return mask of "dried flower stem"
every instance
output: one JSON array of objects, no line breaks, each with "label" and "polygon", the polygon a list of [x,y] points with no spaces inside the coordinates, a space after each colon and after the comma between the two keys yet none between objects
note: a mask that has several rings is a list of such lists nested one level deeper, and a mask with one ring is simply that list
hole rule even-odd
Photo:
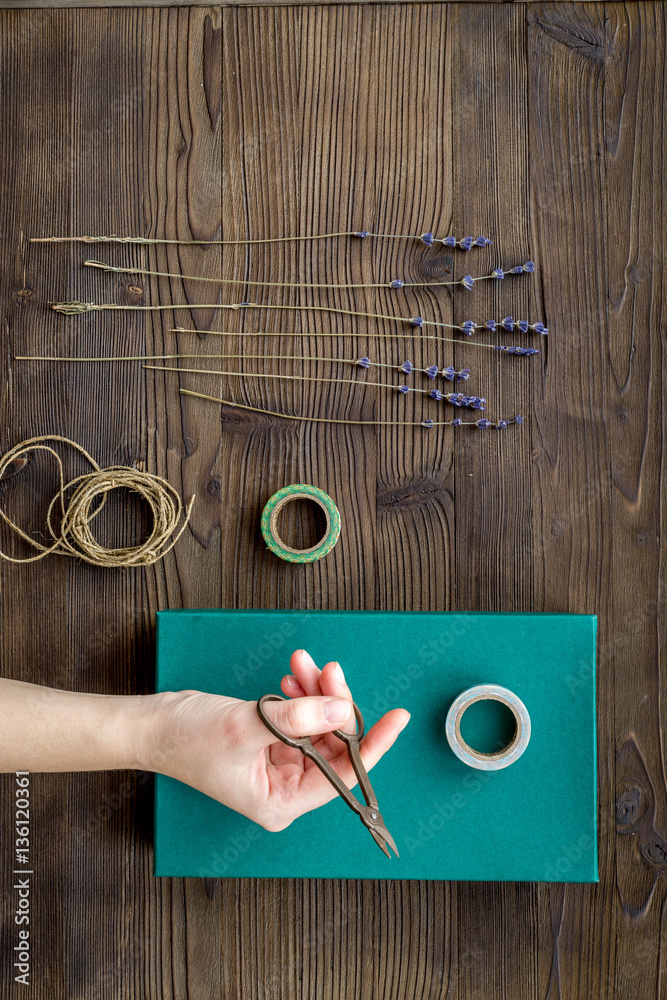
[{"label": "dried flower stem", "polygon": [[462,421],[459,417],[449,421],[435,421],[431,420],[419,421],[369,420],[355,420],[317,417],[287,414],[242,404],[186,389],[179,388],[181,395],[196,397],[232,407],[288,420],[332,424],[362,426],[387,426],[394,427],[398,426],[423,427],[427,429],[440,426],[460,426],[484,428],[495,427],[502,429],[512,423],[523,424],[524,418],[519,415],[509,420],[500,420],[494,423],[484,418],[474,421]]},{"label": "dried flower stem", "polygon": [[[246,302],[231,304],[221,304],[145,305],[132,305],[83,303],[75,302],[51,303],[53,310],[68,315],[75,315],[93,311],[114,310],[149,311],[212,309],[217,310],[263,309],[320,312],[357,317],[387,320],[394,322],[404,322],[420,328],[426,325],[457,330],[470,334],[474,330],[484,328],[485,324],[477,324],[470,321],[458,325],[435,321],[428,321],[420,317],[409,318],[342,309],[328,306],[268,304]],[[530,355],[540,353],[538,349],[489,345],[479,345],[513,353]],[[502,321],[488,321],[487,326],[501,326],[506,329],[511,316]],[[438,338],[444,341],[449,338]],[[461,343],[453,339],[451,342]],[[513,326],[517,324],[512,320]]]},{"label": "dried flower stem", "polygon": [[[348,332],[319,332],[315,333],[299,332],[232,331],[203,330],[175,327],[168,332],[218,336],[225,337],[245,337],[250,336],[273,337],[303,337],[360,338],[360,334]],[[467,342],[453,338],[449,338],[431,334],[423,334],[419,337],[420,341],[430,340],[440,342],[471,346],[506,351],[514,354],[514,350],[507,347],[499,348],[497,345],[473,341]],[[368,335],[374,339],[413,339],[417,335],[413,332],[409,333],[375,333]],[[541,353],[538,351],[531,351],[531,353]]]},{"label": "dried flower stem", "polygon": [[30,242],[42,243],[46,242],[57,243],[73,242],[92,243],[119,243],[149,245],[161,244],[195,246],[224,245],[242,245],[292,242],[299,241],[328,239],[342,237],[419,240],[430,248],[437,241],[449,248],[459,247],[468,251],[474,246],[483,247],[492,245],[492,241],[485,237],[466,237],[459,239],[454,237],[436,238],[430,232],[419,235],[381,234],[363,230],[328,233],[324,234],[255,239],[229,240],[196,240],[160,239],[139,237],[99,236],[79,236],[31,238]]},{"label": "dried flower stem", "polygon": [[403,394],[411,392],[426,394],[439,401],[444,400],[458,406],[464,406],[476,409],[484,409],[485,398],[475,396],[467,396],[461,393],[444,394],[437,390],[420,389],[408,386],[354,379],[282,374],[273,373],[239,372],[150,365],[143,365],[144,369],[193,374],[206,375],[276,379],[289,381],[346,384],[393,389],[397,390]]},{"label": "dried flower stem", "polygon": [[409,376],[413,371],[423,373],[432,379],[440,375],[451,381],[469,380],[470,369],[457,370],[452,366],[440,369],[435,365],[424,368],[414,367],[410,361],[405,361],[398,365],[374,362],[365,356],[357,359],[333,358],[318,356],[250,354],[198,354],[174,354],[131,356],[78,357],[50,356],[14,356],[14,360],[54,362],[116,362],[183,359],[242,359],[308,361],[323,363],[350,364],[363,368],[376,367],[398,370]]},{"label": "dried flower stem", "polygon": [[223,278],[200,276],[169,272],[163,272],[140,268],[112,266],[96,260],[85,260],[84,265],[111,272],[173,278],[190,281],[198,281],[223,285],[244,285],[258,287],[266,287],[316,289],[370,289],[389,288],[393,289],[408,288],[447,287],[463,284],[469,291],[475,282],[492,279],[499,280],[512,273],[524,273],[525,265],[506,270],[496,269],[490,274],[476,277],[468,276],[461,280],[451,281],[408,282],[399,279],[378,283],[315,283],[264,281],[255,281],[242,278]]},{"label": "dried flower stem", "polygon": [[71,357],[61,356],[14,356],[14,360],[56,362],[110,362],[155,360],[207,358],[226,358],[259,357],[264,356],[219,354],[204,355],[206,354],[174,354],[131,356]]}]

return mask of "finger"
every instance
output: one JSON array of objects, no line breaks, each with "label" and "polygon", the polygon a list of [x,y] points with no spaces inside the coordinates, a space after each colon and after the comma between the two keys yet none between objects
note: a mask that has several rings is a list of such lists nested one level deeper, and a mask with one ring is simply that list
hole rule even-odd
[{"label": "finger", "polygon": [[[345,698],[352,702],[352,695],[346,681],[341,665],[335,661],[326,664],[321,671],[320,684],[321,694],[329,696]],[[356,731],[357,725],[354,714],[351,714],[349,721],[343,726],[340,727],[343,731],[352,733]]]},{"label": "finger", "polygon": [[320,671],[316,664],[308,652],[304,650],[297,650],[292,655],[290,659],[290,666],[292,673],[308,696],[316,696],[321,694],[319,683],[320,679]]},{"label": "finger", "polygon": [[[279,741],[270,745],[268,749],[269,759],[272,764],[277,765],[288,763],[293,763],[296,758],[303,769],[308,769],[312,766],[316,766],[312,760],[304,756],[300,751]],[[331,760],[341,755],[342,742],[332,734],[325,734],[311,739],[312,745],[325,760]],[[330,738],[331,742],[327,742]]]},{"label": "finger", "polygon": [[[360,753],[365,769],[369,772],[381,758],[392,746],[411,718],[405,709],[395,709],[385,714],[367,733],[360,746]],[[299,785],[298,815],[318,807],[334,798],[337,793],[331,784],[316,767],[305,770]],[[339,756],[330,760],[330,764],[350,789],[358,782],[346,751]],[[380,811],[384,806],[379,802]]]},{"label": "finger", "polygon": [[[307,736],[313,736],[332,731],[348,721],[352,708],[350,702],[345,699],[306,696],[290,700],[265,702],[263,707],[265,714],[274,727],[286,736],[292,738]],[[244,735],[244,744],[252,751],[268,746],[276,741],[276,737],[263,723],[256,711],[255,703],[247,703],[250,707],[249,716],[254,713],[257,724],[249,717],[247,732]]]},{"label": "finger", "polygon": [[283,693],[288,697],[302,697],[307,693],[297,679],[293,675],[289,674],[282,678],[280,686]]},{"label": "finger", "polygon": [[[294,759],[295,753],[301,758],[300,765],[303,768],[308,762],[306,758],[298,751],[280,742],[274,742],[269,749],[269,755],[271,763],[277,766],[291,763]],[[283,693],[288,697],[292,698],[305,696],[305,692],[298,681],[293,675],[289,674],[282,678],[280,686]]]}]

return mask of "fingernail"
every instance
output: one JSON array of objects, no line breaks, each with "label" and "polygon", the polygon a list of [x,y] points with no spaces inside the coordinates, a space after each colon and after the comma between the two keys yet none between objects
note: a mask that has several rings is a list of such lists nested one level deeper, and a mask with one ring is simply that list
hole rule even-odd
[{"label": "fingernail", "polygon": [[302,649],[297,652],[300,652],[304,658],[306,658],[310,663],[314,665],[314,661],[310,654],[304,649]]},{"label": "fingernail", "polygon": [[409,714],[408,716],[403,723],[399,732],[404,730],[410,720],[411,716]]},{"label": "fingernail", "polygon": [[344,673],[340,664],[341,663],[336,663],[336,671],[335,669],[336,676],[340,683],[345,683],[345,678]]},{"label": "fingernail", "polygon": [[287,675],[285,679],[288,686],[293,688],[297,686],[298,685],[298,681],[293,676],[289,675]]},{"label": "fingernail", "polygon": [[325,718],[330,722],[341,723],[345,721],[349,718],[351,710],[351,706],[349,701],[345,699],[332,699],[324,703],[323,710]]}]

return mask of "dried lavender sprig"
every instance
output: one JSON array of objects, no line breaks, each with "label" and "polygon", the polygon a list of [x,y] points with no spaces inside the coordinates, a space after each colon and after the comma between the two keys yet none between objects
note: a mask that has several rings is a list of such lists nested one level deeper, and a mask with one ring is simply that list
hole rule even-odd
[{"label": "dried lavender sprig", "polygon": [[[358,338],[360,334],[343,331],[309,333],[304,331],[298,332],[230,331],[204,330],[196,328],[189,329],[180,327],[171,328],[169,332],[239,338],[251,336],[272,337],[307,337],[314,336],[319,337],[344,338],[351,337]],[[375,339],[413,339],[415,333],[381,333],[377,332],[370,335]],[[452,338],[429,334],[421,334],[420,341],[430,340],[445,343],[451,343],[460,345],[465,342]],[[497,345],[473,341],[469,341],[468,346],[499,350]],[[526,349],[526,353],[533,354],[539,354],[540,350],[532,349]],[[515,353],[513,348],[506,347],[501,348],[509,353]],[[433,369],[432,365],[427,371],[427,375]],[[469,368],[462,371],[470,374]],[[437,369],[433,377],[438,374]],[[186,306],[177,308],[189,308]]]},{"label": "dried lavender sprig", "polygon": [[331,424],[363,426],[402,426],[423,427],[427,429],[443,426],[449,426],[456,427],[460,426],[484,428],[492,426],[504,429],[509,424],[523,424],[524,418],[520,415],[508,420],[500,420],[496,423],[485,419],[474,421],[464,421],[460,418],[455,418],[450,421],[434,421],[430,419],[422,421],[370,420],[357,420],[314,417],[281,413],[231,401],[186,389],[180,388],[179,394],[203,399],[240,409],[289,420]]},{"label": "dried lavender sprig", "polygon": [[77,356],[14,356],[14,360],[56,362],[108,362],[187,359],[242,359],[265,360],[290,360],[352,364],[367,369],[371,366],[398,370],[406,374],[414,372],[422,372],[432,379],[439,375],[450,381],[467,381],[470,376],[470,369],[457,370],[452,366],[440,369],[435,365],[425,368],[414,367],[410,361],[405,361],[398,365],[390,365],[385,363],[373,362],[367,357],[352,359],[297,355],[235,354],[221,353],[207,354],[179,354],[83,357]]},{"label": "dried lavender sprig", "polygon": [[501,280],[508,274],[534,273],[535,269],[535,265],[532,261],[528,261],[523,264],[515,266],[505,271],[499,268],[494,269],[491,274],[473,278],[471,275],[466,275],[459,283],[468,290],[472,290],[474,283],[484,280],[492,279]]},{"label": "dried lavender sprig", "polygon": [[[72,315],[105,310],[129,310],[146,311],[210,309],[217,310],[226,309],[236,311],[249,308],[314,312],[325,312],[342,315],[405,322],[420,328],[426,325],[457,330],[464,328],[460,325],[425,320],[421,317],[406,318],[351,310],[346,310],[328,306],[268,304],[245,302],[230,304],[213,303],[215,304],[148,305],[96,304],[73,301],[60,303],[51,303],[52,309],[63,314]],[[534,354],[541,353],[537,349],[527,348],[521,353]],[[442,341],[460,343],[450,338],[436,338]],[[498,349],[496,345],[481,344],[477,345]],[[519,353],[517,350],[509,353]]]},{"label": "dried lavender sprig", "polygon": [[452,236],[441,238],[434,237],[432,233],[425,233],[419,238],[428,246],[433,246],[434,243],[441,242],[445,247],[453,249],[457,246],[466,251],[472,250],[473,246],[484,247],[492,245],[493,241],[483,236],[473,237],[466,237],[459,239]]},{"label": "dried lavender sprig", "polygon": [[346,384],[393,389],[404,395],[413,392],[425,394],[432,398],[439,401],[445,400],[453,405],[484,410],[485,398],[455,393],[444,394],[436,390],[420,389],[403,384],[398,386],[388,383],[362,381],[358,379],[332,378],[274,373],[240,372],[151,365],[143,365],[144,369],[193,374],[206,375],[276,379],[291,381]]},{"label": "dried lavender sprig", "polygon": [[419,240],[430,247],[436,242],[441,242],[445,246],[451,248],[458,246],[465,250],[470,250],[474,246],[483,247],[492,245],[492,240],[482,236],[457,239],[451,236],[443,239],[435,238],[432,233],[425,233],[420,236],[372,233],[365,230],[308,235],[254,239],[232,240],[174,240],[138,237],[103,236],[79,236],[31,238],[30,242],[43,242],[60,243],[71,242],[94,243],[118,243],[152,245],[158,244],[206,246],[211,245],[241,245],[326,239],[341,237],[375,238]]},{"label": "dried lavender sprig", "polygon": [[468,290],[472,289],[474,283],[482,280],[504,278],[505,275],[523,273],[531,262],[505,271],[496,268],[491,274],[474,277],[467,275],[462,280],[444,281],[410,282],[397,278],[388,282],[370,283],[328,283],[288,282],[249,280],[245,278],[223,278],[182,274],[177,272],[163,272],[135,267],[126,267],[114,266],[95,260],[85,260],[84,265],[110,272],[172,278],[190,281],[197,281],[222,285],[244,285],[256,287],[270,287],[308,289],[373,289],[387,288],[396,290],[401,288],[444,287],[462,285]]},{"label": "dried lavender sprig", "polygon": [[432,365],[425,368],[420,368],[413,366],[409,360],[404,361],[399,365],[390,365],[385,363],[371,362],[369,358],[365,356],[356,360],[356,364],[361,367],[366,368],[370,366],[375,366],[387,368],[395,368],[408,375],[415,371],[422,372],[432,379],[440,375],[450,381],[467,381],[470,376],[470,369],[457,370],[452,366],[440,369],[436,365]]},{"label": "dried lavender sprig", "polygon": [[[548,328],[541,322],[530,323],[523,320],[514,320],[513,316],[508,316],[499,321],[489,320],[483,323],[479,324],[471,320],[467,320],[460,324],[457,328],[470,337],[476,330],[483,329],[494,333],[498,328],[508,332],[515,330],[523,333],[527,333],[531,330],[543,336],[550,334]],[[414,325],[421,325],[418,321],[421,317],[415,317],[413,321]]]}]

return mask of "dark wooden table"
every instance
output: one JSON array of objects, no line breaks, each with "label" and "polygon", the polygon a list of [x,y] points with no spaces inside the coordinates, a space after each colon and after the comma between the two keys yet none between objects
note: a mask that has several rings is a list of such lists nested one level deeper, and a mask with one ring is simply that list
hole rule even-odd
[{"label": "dark wooden table", "polygon": [[[62,433],[85,445],[101,463],[135,464],[166,476],[186,497],[198,493],[191,528],[166,560],[147,571],[107,571],[56,558],[29,566],[0,565],[1,673],[79,691],[130,693],[152,690],[154,611],[169,607],[262,607],[590,612],[599,615],[598,713],[600,885],[153,879],[150,778],[135,774],[32,775],[32,986],[14,985],[13,777],[1,779],[2,998],[411,998],[663,998],[667,992],[667,796],[664,750],[664,462],[666,16],[663,3],[648,3],[400,4],[0,11],[0,446],[4,449],[37,433]],[[499,431],[372,429],[291,423],[178,396],[176,378],[131,363],[94,366],[16,362],[14,354],[155,354],[190,349],[213,353],[241,340],[170,334],[173,323],[209,329],[352,333],[357,340],[246,338],[245,349],[350,357],[368,349],[384,360],[468,365],[493,417],[526,413],[526,426]],[[335,293],[326,300],[344,308],[421,312],[450,321],[511,314],[547,320],[552,333],[539,358],[503,357],[470,347],[375,340],[373,323],[264,312],[231,316],[211,310],[57,317],[47,302],[67,298],[140,304],[215,302],[216,286],[104,274],[81,267],[86,257],[214,276],[344,282],[483,273],[488,264],[536,261],[537,275],[461,292]],[[395,240],[381,245],[343,240],[233,250],[30,245],[30,236],[119,233],[210,240],[377,227],[387,232],[491,235],[494,250],[451,255]],[[266,551],[259,533],[260,507],[273,490],[296,481],[315,483],[338,499],[344,526],[341,542],[326,560],[305,567],[283,564]],[[228,379],[226,397],[271,409],[341,417],[422,419],[423,403],[346,386]],[[0,501],[37,532],[56,481],[50,463],[37,459],[0,485]],[[146,515],[134,503],[109,505],[105,538],[140,536]],[[309,538],[316,525],[295,517],[294,538]],[[295,302],[294,293],[277,289],[262,302]],[[225,289],[221,301],[238,301],[249,290]],[[572,847],[554,843],[555,862]]]}]

